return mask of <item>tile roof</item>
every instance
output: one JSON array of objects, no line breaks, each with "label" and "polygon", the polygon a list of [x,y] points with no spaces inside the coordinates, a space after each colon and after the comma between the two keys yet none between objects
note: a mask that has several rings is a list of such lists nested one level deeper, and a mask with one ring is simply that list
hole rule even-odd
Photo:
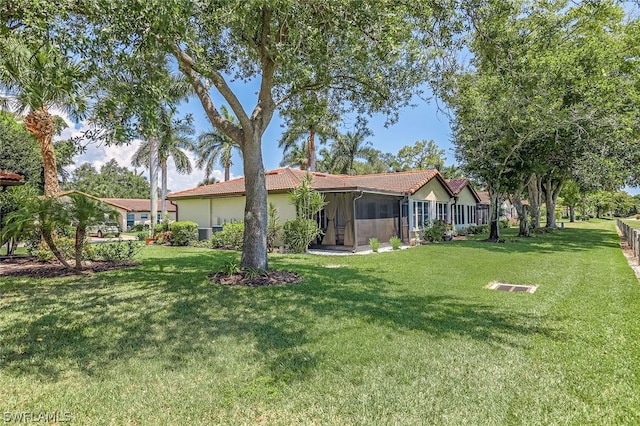
[{"label": "tile roof", "polygon": [[10,172],[5,172],[0,169],[0,186],[13,186],[20,185],[24,184],[23,178],[24,177],[18,174]]},{"label": "tile roof", "polygon": [[[100,200],[119,208],[132,212],[146,212],[150,211],[150,199],[137,199],[115,198],[100,198]],[[176,212],[176,205],[168,200],[167,205],[167,212]],[[158,200],[157,205],[157,210],[159,213],[162,209],[161,204],[161,200]]]},{"label": "tile roof", "polygon": [[[429,170],[352,176],[348,175],[337,175],[315,172],[309,172],[312,176],[312,187],[319,191],[360,191],[383,192],[395,194],[413,194],[434,178],[438,179],[449,192],[453,195],[443,178],[437,170],[431,169]],[[175,199],[184,198],[217,197],[245,195],[244,177],[235,179],[169,194],[168,198]],[[307,171],[288,168],[281,168],[265,172],[266,187],[268,192],[286,192],[299,186]]]},{"label": "tile roof", "polygon": [[479,204],[490,204],[490,200],[489,193],[486,191],[478,191],[477,193],[480,199]]},{"label": "tile roof", "polygon": [[[465,187],[468,187],[472,194],[475,198],[477,202],[481,203],[481,198],[478,192],[469,184],[469,180],[466,178],[456,178],[452,179],[447,179],[446,182],[455,196],[459,195]],[[487,198],[488,201],[488,195]]]}]

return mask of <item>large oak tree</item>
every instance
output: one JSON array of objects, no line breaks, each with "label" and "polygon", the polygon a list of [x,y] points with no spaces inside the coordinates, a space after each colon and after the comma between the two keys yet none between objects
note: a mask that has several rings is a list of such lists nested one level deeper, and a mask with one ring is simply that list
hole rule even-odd
[{"label": "large oak tree", "polygon": [[[267,198],[262,152],[262,137],[277,108],[286,108],[291,101],[306,93],[321,91],[358,114],[383,112],[393,120],[399,106],[407,105],[417,88],[432,77],[433,61],[447,44],[454,26],[448,20],[453,7],[446,2],[379,0],[365,2],[331,1],[327,2],[268,0],[257,1],[231,0],[224,1],[142,0],[115,2],[108,0],[87,0],[79,3],[89,26],[83,28],[81,15],[73,25],[81,36],[88,37],[87,50],[104,56],[98,66],[126,66],[134,60],[158,51],[172,55],[178,68],[189,80],[211,124],[234,140],[242,151],[246,188],[244,249],[241,262],[243,267],[267,269]],[[254,81],[259,85],[253,102],[243,99],[237,81]],[[239,124],[229,121],[220,111],[221,98],[231,109]]]}]

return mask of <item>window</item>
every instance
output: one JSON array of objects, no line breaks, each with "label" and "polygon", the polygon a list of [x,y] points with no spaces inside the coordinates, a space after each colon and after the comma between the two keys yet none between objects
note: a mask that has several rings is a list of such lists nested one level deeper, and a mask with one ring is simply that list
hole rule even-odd
[{"label": "window", "polygon": [[157,216],[157,223],[161,223],[162,219],[162,213],[158,213]]},{"label": "window", "polygon": [[414,201],[414,228],[421,228],[425,226],[425,224],[429,219],[429,211],[430,203],[427,201]]},{"label": "window", "polygon": [[127,227],[131,227],[134,225],[135,221],[135,215],[132,213],[127,213],[126,220],[127,218]]},{"label": "window", "polygon": [[140,218],[143,222],[144,221],[149,219],[148,214],[144,213],[143,212],[140,216]]},{"label": "window", "polygon": [[465,224],[465,207],[467,206],[461,205],[456,205],[455,212],[455,224],[457,225],[461,225]]},{"label": "window", "polygon": [[476,223],[476,206],[467,206],[467,213],[468,223]]},{"label": "window", "polygon": [[447,222],[448,220],[448,213],[447,204],[445,203],[436,203],[436,219]]}]

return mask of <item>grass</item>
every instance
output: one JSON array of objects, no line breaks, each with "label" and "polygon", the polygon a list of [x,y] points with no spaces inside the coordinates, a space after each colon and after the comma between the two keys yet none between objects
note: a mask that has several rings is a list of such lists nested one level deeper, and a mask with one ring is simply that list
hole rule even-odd
[{"label": "grass", "polygon": [[[471,240],[422,246],[406,250],[363,256],[332,257],[292,255],[270,257],[271,268],[296,271],[306,278],[300,285],[265,288],[227,288],[210,284],[206,274],[239,257],[234,253],[188,248],[144,247],[141,267],[87,276],[40,280],[2,279],[0,284],[0,408],[4,412],[69,412],[73,423],[84,424],[457,424],[640,424],[640,286],[621,253],[613,221],[568,224],[564,231],[511,243],[491,244]],[[507,293],[487,290],[483,287],[493,280],[540,286],[535,294]]]}]

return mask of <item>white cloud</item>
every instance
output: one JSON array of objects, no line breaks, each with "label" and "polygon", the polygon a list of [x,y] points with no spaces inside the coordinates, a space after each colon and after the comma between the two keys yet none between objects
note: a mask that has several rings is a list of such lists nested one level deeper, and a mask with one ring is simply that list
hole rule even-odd
[{"label": "white cloud", "polygon": [[[127,145],[105,145],[92,142],[86,146],[86,151],[78,156],[74,157],[74,163],[66,168],[70,173],[82,164],[89,163],[95,168],[99,170],[101,166],[113,159],[115,159],[119,166],[127,168],[131,170],[136,170],[131,165],[131,158],[140,145],[141,140],[135,140]],[[204,180],[204,171],[195,168],[195,158],[192,153],[188,153],[194,171],[188,175],[181,175],[177,173],[174,162],[170,159],[168,165],[167,181],[168,189],[172,192],[176,192],[196,187],[198,183]],[[54,112],[63,118],[68,125],[57,139],[62,140],[81,136],[88,126],[85,122],[81,122],[77,125],[72,122],[69,117],[59,111]],[[222,181],[224,177],[224,171],[216,169],[212,174],[218,181]],[[148,180],[148,170],[145,169],[145,175]],[[161,183],[159,173],[158,178],[158,187]]]}]

